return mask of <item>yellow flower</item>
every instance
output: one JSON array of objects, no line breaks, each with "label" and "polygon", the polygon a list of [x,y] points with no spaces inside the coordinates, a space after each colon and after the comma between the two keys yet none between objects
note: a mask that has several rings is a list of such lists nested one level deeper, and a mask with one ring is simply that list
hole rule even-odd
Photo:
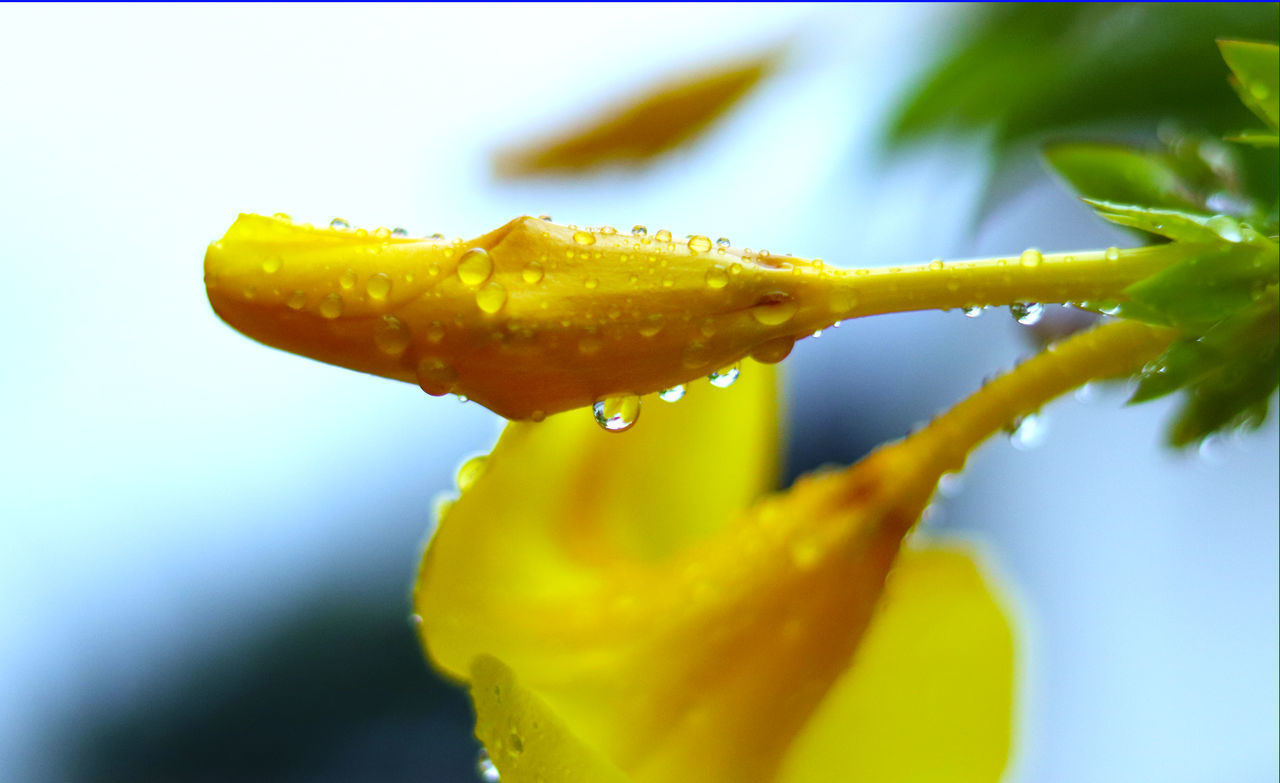
[{"label": "yellow flower", "polygon": [[424,644],[437,668],[471,685],[478,731],[505,783],[572,781],[751,783],[755,781],[997,781],[1006,765],[1010,741],[1013,651],[1009,625],[979,568],[964,547],[901,543],[929,499],[941,471],[956,468],[969,446],[955,448],[933,428],[876,453],[851,470],[809,476],[785,493],[766,496],[777,470],[774,370],[752,363],[730,390],[695,385],[681,403],[649,405],[643,425],[621,438],[602,433],[581,415],[554,416],[541,424],[511,423],[483,467],[443,516],[424,559],[415,598]]}]

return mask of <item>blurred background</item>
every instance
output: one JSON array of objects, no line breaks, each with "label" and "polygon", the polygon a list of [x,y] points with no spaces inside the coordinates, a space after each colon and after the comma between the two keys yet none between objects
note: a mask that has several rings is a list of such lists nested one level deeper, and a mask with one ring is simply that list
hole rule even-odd
[{"label": "blurred background", "polygon": [[[1275,5],[1017,9],[956,6],[6,6],[1,8],[0,257],[6,283],[0,524],[0,779],[7,781],[475,781],[475,750],[466,695],[428,671],[409,626],[408,594],[436,493],[449,490],[460,461],[491,446],[502,422],[481,408],[270,350],[236,334],[209,311],[200,275],[204,249],[242,210],[474,237],[520,214],[550,213],[560,222],[730,236],[736,244],[857,265],[1136,244],[1136,238],[1098,220],[1038,163],[1036,145],[1052,136],[1152,141],[1170,118],[1213,133],[1247,126],[1212,42],[1219,35],[1275,40]],[[1274,417],[1260,431],[1177,454],[1160,446],[1168,399],[1125,410],[1120,390],[1092,389],[1045,409],[1039,443],[989,442],[931,513],[935,530],[980,541],[1017,596],[1026,631],[1018,752],[1009,781],[1274,781],[1277,777],[1277,430]],[[869,318],[802,342],[788,362],[787,475],[856,458],[935,413],[1033,349],[1035,334],[998,310],[973,320],[953,311]],[[784,44],[786,54],[696,137],[652,161],[542,176],[496,176],[495,154],[556,133],[667,80]]]}]

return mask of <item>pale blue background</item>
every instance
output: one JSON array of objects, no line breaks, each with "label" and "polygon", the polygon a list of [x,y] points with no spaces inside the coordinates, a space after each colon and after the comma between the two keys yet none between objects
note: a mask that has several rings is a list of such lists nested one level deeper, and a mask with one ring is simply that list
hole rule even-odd
[{"label": "pale blue background", "polygon": [[[234,334],[209,312],[200,278],[203,250],[241,211],[286,212],[318,223],[339,214],[357,223],[474,236],[519,214],[548,212],[564,223],[665,226],[850,265],[1016,252],[1033,243],[1048,251],[1126,242],[1039,172],[973,234],[968,229],[986,166],[974,140],[929,146],[889,165],[877,163],[876,140],[887,108],[941,41],[954,10],[923,7],[4,7],[0,11],[0,270],[3,274],[0,500],[0,780],[58,779],[63,728],[155,693],[220,647],[279,619],[294,595],[320,580],[357,594],[370,571],[409,584],[431,496],[449,487],[457,463],[491,443],[500,422],[482,409],[271,351]],[[936,526],[979,536],[1021,599],[1029,653],[1016,780],[1052,783],[1275,781],[1277,772],[1277,425],[1186,457],[1157,447],[1166,403],[1122,411],[1116,395],[1091,403],[1065,399],[1046,411],[1051,433],[1042,447],[1024,454],[999,441],[976,454],[959,493],[939,504]],[[855,321],[799,346],[789,363],[793,455],[845,454],[849,442],[896,437],[1029,350],[1017,326],[1002,312],[972,321],[952,312]],[[490,151],[685,68],[752,51],[795,32],[801,45],[787,68],[698,144],[641,175],[606,174],[573,183],[494,184],[487,173]]]}]

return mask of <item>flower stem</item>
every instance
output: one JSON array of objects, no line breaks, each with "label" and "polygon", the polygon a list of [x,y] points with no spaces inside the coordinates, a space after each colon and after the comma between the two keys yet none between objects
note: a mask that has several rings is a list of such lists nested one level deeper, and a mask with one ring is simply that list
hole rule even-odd
[{"label": "flower stem", "polygon": [[835,284],[846,294],[847,306],[840,317],[846,318],[907,311],[1007,305],[1020,302],[1059,303],[1125,299],[1123,289],[1192,255],[1203,248],[1182,242],[1124,250],[1113,249],[1044,255],[1029,250],[1020,257],[994,258],[898,267],[839,270]]},{"label": "flower stem", "polygon": [[1178,334],[1176,330],[1154,327],[1131,321],[1120,321],[1106,324],[1075,336],[1049,348],[987,384],[908,439],[923,452],[930,454],[936,474],[961,469],[969,453],[989,437],[1061,395],[1089,381],[1128,375],[1163,352]]}]

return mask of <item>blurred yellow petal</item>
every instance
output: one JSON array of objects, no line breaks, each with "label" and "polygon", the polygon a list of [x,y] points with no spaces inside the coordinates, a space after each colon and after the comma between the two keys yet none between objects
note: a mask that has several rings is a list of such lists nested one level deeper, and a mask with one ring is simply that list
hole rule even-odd
[{"label": "blurred yellow petal", "polygon": [[883,598],[848,671],[838,680],[790,750],[778,783],[828,783],[832,780],[927,783],[974,783],[999,780],[1009,755],[1015,642],[997,597],[965,550],[936,547],[904,551],[888,577]]},{"label": "blurred yellow petal", "polygon": [[[714,243],[705,235],[676,240],[667,230],[641,236],[604,228],[586,231],[524,216],[468,242],[409,238],[387,231],[318,229],[281,219],[244,214],[205,254],[205,277],[209,300],[219,316],[248,336],[272,346],[356,370],[419,384],[429,394],[461,393],[512,420],[535,419],[609,398],[649,394],[722,370],[748,356],[773,363],[782,360],[796,340],[843,318],[922,308],[1114,298],[1131,282],[1177,261],[1181,243],[1123,252],[1118,260],[1102,252],[1037,256],[1038,263],[1007,264],[1004,259],[867,270],[838,270],[817,261],[745,251]],[[985,290],[989,300],[972,302],[971,290]]]},{"label": "blurred yellow petal", "polygon": [[491,656],[480,656],[473,664],[471,676],[471,694],[477,717],[476,735],[484,744],[504,783],[625,783],[629,779],[596,751],[582,743],[538,697],[521,686],[509,668]]},{"label": "blurred yellow petal", "polygon": [[[720,448],[764,416],[743,417],[742,411],[767,408],[767,398],[745,385],[645,411],[654,441],[629,455],[620,451],[629,439],[601,435],[580,417],[558,417],[540,425],[511,425],[480,476],[445,515],[425,557],[416,597],[424,641],[436,665],[464,679],[477,658],[491,654],[506,663],[571,732],[637,781],[773,781],[791,746],[851,664],[901,542],[933,490],[932,454],[919,454],[909,442],[880,451],[851,472],[814,475],[742,512],[750,482],[719,482],[716,474],[758,476],[758,467],[736,467],[752,450]],[[664,473],[664,462],[691,448],[702,467],[684,484],[648,483]],[[609,495],[615,477],[650,489],[649,497]],[[585,461],[558,462],[593,435]],[[663,546],[617,545],[642,538],[652,528]],[[702,533],[673,541],[671,534],[688,526]],[[684,405],[703,407],[678,422]],[[750,366],[743,383],[763,369]]]},{"label": "blurred yellow petal", "polygon": [[500,177],[513,178],[555,173],[578,173],[609,164],[632,166],[641,164],[694,138],[750,91],[758,82],[774,70],[781,58],[781,50],[774,50],[750,59],[724,65],[674,80],[611,109],[575,130],[499,153],[494,166]]}]

